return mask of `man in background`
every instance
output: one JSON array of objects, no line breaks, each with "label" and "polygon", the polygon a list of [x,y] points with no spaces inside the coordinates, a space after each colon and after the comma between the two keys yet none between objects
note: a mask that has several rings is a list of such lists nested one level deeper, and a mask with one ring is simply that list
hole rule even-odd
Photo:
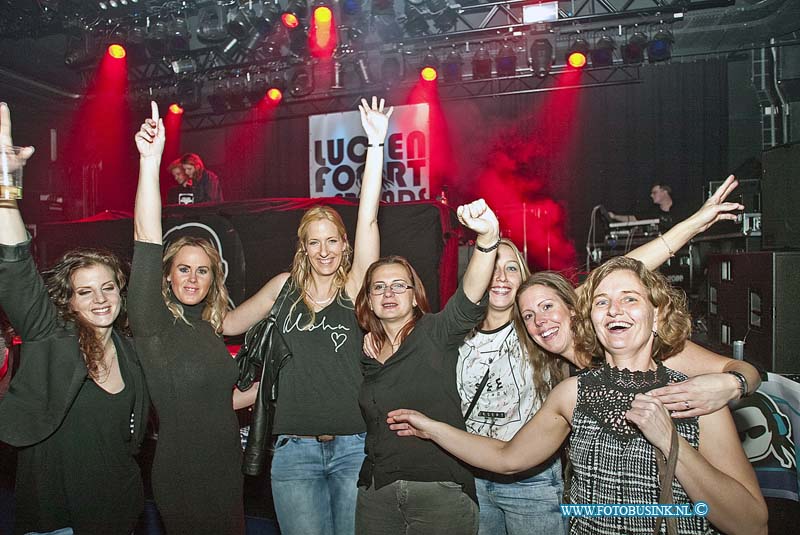
[{"label": "man in background", "polygon": [[168,167],[168,171],[172,174],[176,184],[168,190],[166,204],[194,204],[193,182],[183,170],[181,159],[179,158],[171,162]]},{"label": "man in background", "polygon": [[183,171],[191,182],[194,196],[193,203],[220,202],[224,201],[219,180],[216,174],[206,169],[200,156],[194,153],[188,153],[183,155],[180,159]]},{"label": "man in background", "polygon": [[614,212],[608,212],[609,217],[612,221],[623,222],[634,222],[641,219],[660,219],[659,230],[663,232],[669,229],[684,218],[683,211],[678,209],[678,206],[672,198],[672,189],[669,185],[662,183],[657,183],[652,185],[650,193],[651,200],[655,206],[653,210],[639,216],[615,214]]}]

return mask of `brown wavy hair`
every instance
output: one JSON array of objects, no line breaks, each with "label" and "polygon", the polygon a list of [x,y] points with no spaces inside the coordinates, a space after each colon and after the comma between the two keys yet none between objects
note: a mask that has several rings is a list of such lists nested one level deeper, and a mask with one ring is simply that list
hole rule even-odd
[{"label": "brown wavy hair", "polygon": [[685,293],[671,285],[661,273],[648,270],[641,261],[625,257],[616,257],[609,260],[591,272],[584,285],[583,291],[578,295],[576,310],[575,345],[576,354],[581,354],[584,358],[603,355],[604,351],[598,340],[591,319],[593,296],[598,286],[609,274],[619,270],[628,270],[636,274],[646,291],[649,302],[658,309],[658,318],[655,337],[652,349],[652,358],[657,361],[662,361],[680,352],[691,332],[691,320],[687,309]]},{"label": "brown wavy hair", "polygon": [[342,219],[337,211],[327,206],[319,205],[310,208],[305,212],[298,226],[297,235],[298,240],[290,274],[293,284],[299,290],[300,296],[292,305],[293,309],[302,298],[310,314],[308,325],[314,324],[315,318],[314,304],[308,295],[307,290],[312,274],[310,262],[306,253],[306,245],[310,224],[320,220],[327,220],[334,224],[338,233],[344,244],[340,263],[334,275],[333,285],[335,289],[337,301],[343,306],[350,307],[341,297],[352,265],[353,250],[347,238],[346,229]]},{"label": "brown wavy hair", "polygon": [[373,335],[379,350],[389,340],[381,322],[369,305],[370,291],[375,270],[381,266],[394,264],[403,266],[407,273],[413,287],[414,298],[417,304],[413,309],[413,317],[401,330],[396,341],[402,342],[413,329],[416,323],[425,313],[429,313],[430,309],[423,282],[406,258],[399,256],[390,256],[381,258],[370,265],[365,275],[364,282],[356,298],[355,307],[356,316],[359,324],[364,331]]},{"label": "brown wavy hair", "polygon": [[207,254],[210,260],[212,275],[212,282],[208,294],[204,300],[205,304],[202,315],[203,319],[209,322],[219,335],[222,331],[222,323],[228,308],[228,293],[225,283],[225,276],[221,258],[215,247],[207,239],[190,236],[182,236],[169,244],[164,253],[162,263],[162,295],[166,304],[176,319],[179,319],[190,325],[184,314],[183,307],[177,300],[171,297],[171,287],[167,279],[172,269],[174,260],[179,251],[186,246],[191,246],[200,248]]},{"label": "brown wavy hair", "polygon": [[96,266],[103,266],[111,271],[120,293],[120,312],[113,324],[113,328],[122,334],[129,335],[125,293],[128,267],[115,255],[108,251],[96,249],[75,249],[67,252],[59,258],[53,267],[43,273],[43,277],[47,291],[60,319],[65,323],[75,324],[78,334],[78,342],[90,377],[98,380],[105,348],[96,328],[90,325],[71,309],[70,302],[74,294],[72,279],[73,274],[80,269]]}]

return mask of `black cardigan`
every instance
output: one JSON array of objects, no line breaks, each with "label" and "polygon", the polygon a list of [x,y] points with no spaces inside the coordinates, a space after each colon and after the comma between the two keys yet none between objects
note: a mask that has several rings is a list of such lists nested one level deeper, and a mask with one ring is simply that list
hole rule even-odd
[{"label": "black cardigan", "polygon": [[[0,405],[0,440],[17,447],[31,446],[47,438],[59,428],[87,376],[87,368],[81,354],[75,326],[56,320],[57,326],[49,332],[41,332],[46,324],[52,324],[56,313],[54,305],[40,298],[46,291],[30,254],[30,240],[13,246],[0,245],[0,304],[23,339],[21,350],[21,365]],[[150,402],[141,368],[130,339],[114,331],[112,335],[118,350],[118,358],[124,359],[128,367],[136,396],[132,420],[131,451],[136,454],[144,436]]]}]

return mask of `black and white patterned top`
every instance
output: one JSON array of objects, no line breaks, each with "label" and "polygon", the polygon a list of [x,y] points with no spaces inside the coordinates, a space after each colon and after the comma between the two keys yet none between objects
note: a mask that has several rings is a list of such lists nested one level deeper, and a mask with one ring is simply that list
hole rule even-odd
[{"label": "black and white patterned top", "polygon": [[[670,383],[685,380],[687,376],[658,364],[656,370],[644,372],[613,368],[607,364],[600,368],[588,371],[578,377],[578,391],[570,441],[570,459],[574,468],[569,497],[572,504],[658,504],[659,490],[658,473],[654,446],[646,440],[636,426],[627,422],[625,415],[637,393],[643,393]],[[602,517],[588,518],[572,517],[570,523],[570,534],[618,535],[622,533],[652,535],[656,518],[636,517]],[[695,449],[699,446],[699,431],[698,418],[673,419],[678,433]],[[694,516],[679,518],[678,526],[680,534],[696,534],[715,533],[706,518]],[[676,478],[672,484],[675,504],[692,504]],[[666,524],[662,523],[661,533],[666,533]]]}]

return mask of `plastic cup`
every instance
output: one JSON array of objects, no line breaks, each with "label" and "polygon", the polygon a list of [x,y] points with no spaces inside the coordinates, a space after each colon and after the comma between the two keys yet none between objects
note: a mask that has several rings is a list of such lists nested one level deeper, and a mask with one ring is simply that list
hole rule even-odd
[{"label": "plastic cup", "polygon": [[0,199],[5,200],[14,200],[22,198],[23,182],[22,183],[24,161],[21,157],[22,147],[12,146],[0,146]]}]

